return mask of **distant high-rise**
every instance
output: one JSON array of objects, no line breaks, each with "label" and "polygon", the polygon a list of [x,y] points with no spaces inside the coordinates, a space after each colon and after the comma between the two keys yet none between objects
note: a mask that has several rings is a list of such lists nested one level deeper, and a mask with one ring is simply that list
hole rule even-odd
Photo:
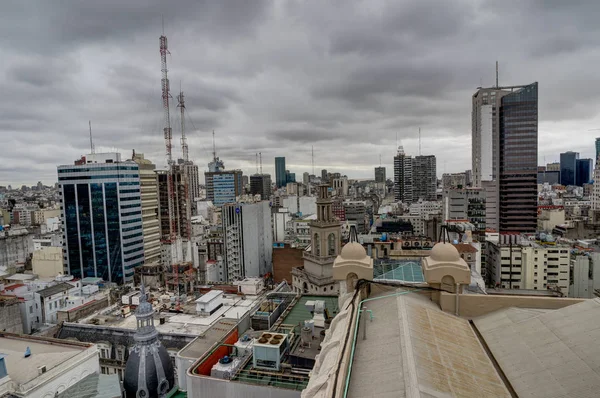
[{"label": "distant high-rise", "polygon": [[252,195],[256,195],[260,194],[262,200],[269,200],[271,196],[272,191],[271,186],[271,176],[268,174],[255,174],[250,177],[250,192]]},{"label": "distant high-rise", "polygon": [[191,161],[186,162],[182,159],[178,159],[178,165],[187,176],[188,180],[188,198],[190,205],[191,215],[196,215],[195,203],[195,199],[200,196],[199,169],[197,165],[196,165]]},{"label": "distant high-rise", "polygon": [[420,155],[413,158],[412,169],[413,197],[413,201],[417,201],[421,199],[427,201],[433,201],[437,200],[437,185],[436,162],[436,157],[433,155],[422,156]]},{"label": "distant high-rise", "polygon": [[303,183],[304,185],[308,185],[310,181],[310,176],[308,172],[304,172],[303,175]]},{"label": "distant high-rise", "polygon": [[120,284],[132,282],[135,268],[144,264],[144,246],[139,165],[132,161],[122,162],[119,153],[96,153],[84,157],[74,165],[58,166],[58,179],[62,201],[62,219],[64,235],[64,256],[65,270],[76,278],[95,277],[101,278],[105,281]]},{"label": "distant high-rise", "polygon": [[576,164],[576,178],[575,185],[582,187],[584,184],[588,184],[593,178],[593,170],[594,164],[593,160],[588,158],[589,159],[577,159]]},{"label": "distant high-rise", "polygon": [[321,182],[323,183],[327,183],[328,181],[328,171],[326,169],[322,169],[321,172]]},{"label": "distant high-rise", "polygon": [[538,125],[538,82],[529,85],[511,88],[512,92],[503,96],[501,100],[500,117],[499,186],[499,226],[500,232],[535,232],[537,228],[537,199]]},{"label": "distant high-rise", "polygon": [[222,226],[224,234],[224,240],[225,260],[228,282],[242,280],[247,277],[262,277],[268,272],[272,272],[272,265],[273,235],[271,223],[271,209],[268,202],[263,201],[258,203],[232,204],[224,205],[222,211]]},{"label": "distant high-rise", "polygon": [[600,155],[600,137],[598,137],[597,139],[596,137],[595,144],[596,154],[596,158],[594,160],[596,164],[598,159],[598,158]]},{"label": "distant high-rise", "polygon": [[155,165],[149,160],[144,158],[144,153],[134,153],[133,159],[139,166],[141,190],[142,221],[143,225],[144,250],[145,260],[145,264],[156,264],[160,263],[161,249],[160,245],[161,233],[159,221],[158,182],[157,174],[155,172]]},{"label": "distant high-rise", "polygon": [[242,170],[225,170],[223,162],[216,157],[208,165],[210,170],[205,173],[205,183],[207,200],[211,201],[215,206],[219,207],[226,203],[231,203],[235,202],[237,197],[243,194],[244,191],[242,179]]},{"label": "distant high-rise", "polygon": [[385,183],[386,181],[386,168],[381,166],[379,167],[375,167],[375,182],[378,183]]},{"label": "distant high-rise", "polygon": [[285,173],[286,179],[286,186],[287,184],[288,183],[295,183],[296,181],[295,173],[293,173],[288,170],[287,169]]},{"label": "distant high-rise", "polygon": [[287,182],[286,177],[286,166],[285,157],[275,157],[275,172],[276,182],[277,188],[281,188],[286,186]]},{"label": "distant high-rise", "polygon": [[397,154],[394,158],[394,192],[395,200],[405,203],[411,203],[413,200],[413,185],[412,162],[412,158],[404,153],[403,147],[399,145]]},{"label": "distant high-rise", "polygon": [[579,153],[570,151],[560,154],[560,183],[565,186],[572,185],[576,185],[577,161],[579,158]]}]

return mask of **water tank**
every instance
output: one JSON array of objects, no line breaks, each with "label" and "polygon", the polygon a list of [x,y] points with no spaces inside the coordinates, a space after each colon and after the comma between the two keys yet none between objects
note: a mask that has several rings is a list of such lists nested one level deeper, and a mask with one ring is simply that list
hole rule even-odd
[{"label": "water tank", "polygon": [[385,233],[382,233],[381,237],[381,241],[386,242],[387,240],[387,233],[383,232]]},{"label": "water tank", "polygon": [[301,329],[301,343],[303,347],[309,347],[312,341],[312,330],[308,327],[306,326]]}]

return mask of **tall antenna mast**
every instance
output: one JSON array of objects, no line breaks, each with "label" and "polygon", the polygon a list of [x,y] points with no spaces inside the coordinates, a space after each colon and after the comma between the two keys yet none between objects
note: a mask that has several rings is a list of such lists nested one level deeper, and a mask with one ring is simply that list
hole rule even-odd
[{"label": "tall antenna mast", "polygon": [[185,103],[183,91],[182,92],[180,88],[180,93],[177,98],[178,99],[178,103],[177,107],[180,108],[181,116],[181,135],[182,155],[184,162],[188,162],[189,158],[188,147],[185,132]]},{"label": "tall antenna mast", "polygon": [[96,153],[95,152],[93,144],[92,134],[91,123],[91,119],[89,122],[89,126],[90,144],[90,153],[92,154]]},{"label": "tall antenna mast", "polygon": [[419,156],[421,156],[421,129],[419,126],[418,134],[418,138],[419,152]]},{"label": "tall antenna mast", "polygon": [[263,153],[259,152],[260,166],[260,172],[261,176],[263,174],[262,163],[262,154]]},{"label": "tall antenna mast", "polygon": [[396,148],[398,148],[398,134],[396,131]]},{"label": "tall antenna mast", "polygon": [[256,158],[256,174],[259,174],[259,164],[258,153],[255,154]]},{"label": "tall antenna mast", "polygon": [[314,146],[311,146],[311,150],[312,164],[312,174],[315,175],[314,164]]},{"label": "tall antenna mast", "polygon": [[498,61],[496,61],[496,89],[500,88],[499,87],[499,79],[498,74],[499,76],[498,65]]},{"label": "tall antenna mast", "polygon": [[380,162],[379,166],[381,167],[381,153],[379,156],[379,164]]},{"label": "tall antenna mast", "polygon": [[[170,123],[169,104],[170,92],[169,94],[170,87],[168,78],[167,59],[167,54],[169,54],[167,38],[164,34],[159,38],[161,61],[162,80],[161,78],[163,108],[164,114],[164,136],[168,171],[167,176],[169,228],[169,241],[174,241],[176,237],[175,227],[174,194],[173,168],[174,164],[172,157],[172,131]],[[163,31],[164,29],[164,19],[163,21]]]},{"label": "tall antenna mast", "polygon": [[213,145],[213,161],[217,162],[216,161],[217,157],[216,156],[216,151],[215,140],[215,136],[214,129],[212,133]]}]

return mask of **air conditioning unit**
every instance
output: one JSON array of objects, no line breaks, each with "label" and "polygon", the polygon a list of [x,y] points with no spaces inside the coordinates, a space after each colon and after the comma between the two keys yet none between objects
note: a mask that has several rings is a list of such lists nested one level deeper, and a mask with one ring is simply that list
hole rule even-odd
[{"label": "air conditioning unit", "polygon": [[424,241],[422,244],[422,247],[425,248],[431,248],[432,246],[432,242],[428,241]]},{"label": "air conditioning unit", "polygon": [[38,371],[38,375],[40,375],[44,373],[46,373],[47,369],[46,365],[42,365],[37,367]]},{"label": "air conditioning unit", "polygon": [[413,243],[413,247],[416,248],[420,248],[421,246],[421,242],[419,241],[414,241]]},{"label": "air conditioning unit", "polygon": [[402,245],[402,247],[406,248],[411,247],[412,243],[409,241],[404,241]]}]

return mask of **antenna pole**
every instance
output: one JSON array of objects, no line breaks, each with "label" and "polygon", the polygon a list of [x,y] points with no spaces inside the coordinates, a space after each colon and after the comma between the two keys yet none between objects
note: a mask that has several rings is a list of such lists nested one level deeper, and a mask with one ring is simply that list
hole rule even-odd
[{"label": "antenna pole", "polygon": [[263,153],[259,152],[260,166],[260,172],[261,176],[263,174],[262,165],[262,154]]},{"label": "antenna pole", "polygon": [[498,74],[499,76],[498,65],[498,61],[496,61],[496,89],[500,88],[499,87],[499,79]]},{"label": "antenna pole", "polygon": [[381,153],[379,156],[379,162],[380,160],[379,164],[380,162],[380,168],[381,166]]},{"label": "antenna pole", "polygon": [[178,103],[177,107],[180,108],[181,116],[181,135],[182,155],[184,162],[188,163],[189,159],[189,153],[185,131],[185,103],[183,91],[182,92],[180,88],[180,93],[177,98],[178,99]]},{"label": "antenna pole", "polygon": [[93,154],[95,153],[93,145],[92,133],[91,124],[91,120],[89,121],[89,125],[90,143],[90,150],[91,154]]},{"label": "antenna pole", "polygon": [[216,161],[216,149],[215,140],[215,136],[214,129],[212,133],[213,143],[213,161],[217,162]]},{"label": "antenna pole", "polygon": [[419,156],[421,156],[421,129],[419,126],[419,132],[418,130],[419,138],[418,136],[419,152]]},{"label": "antenna pole", "polygon": [[398,134],[396,131],[396,148],[398,148]]},{"label": "antenna pole", "polygon": [[254,154],[256,155],[256,174],[259,174],[259,166],[258,153]]}]

